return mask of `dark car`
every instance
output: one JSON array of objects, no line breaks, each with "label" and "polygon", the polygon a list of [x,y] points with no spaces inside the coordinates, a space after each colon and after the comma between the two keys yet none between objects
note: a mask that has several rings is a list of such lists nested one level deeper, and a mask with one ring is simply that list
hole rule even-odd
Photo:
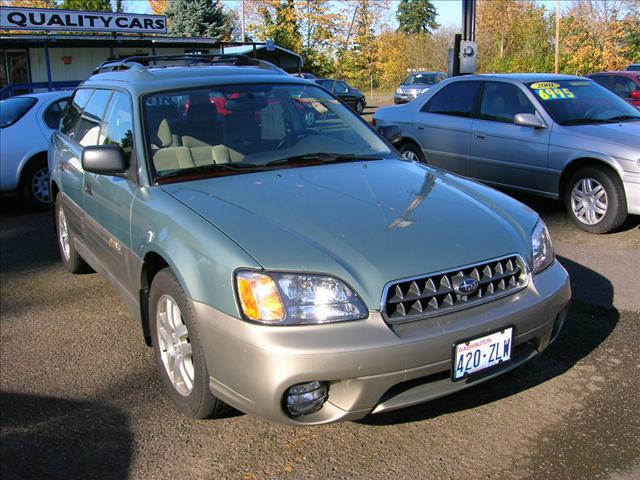
[{"label": "dark car", "polygon": [[357,89],[349,85],[345,82],[341,80],[327,79],[316,79],[315,82],[331,92],[353,109],[359,114],[362,114],[366,105],[366,98],[364,94]]},{"label": "dark car", "polygon": [[640,107],[640,72],[628,71],[609,71],[605,72],[592,74],[586,76],[602,86],[613,92],[636,107]]},{"label": "dark car", "polygon": [[626,70],[629,71],[640,71],[640,63],[635,63],[629,65]]}]

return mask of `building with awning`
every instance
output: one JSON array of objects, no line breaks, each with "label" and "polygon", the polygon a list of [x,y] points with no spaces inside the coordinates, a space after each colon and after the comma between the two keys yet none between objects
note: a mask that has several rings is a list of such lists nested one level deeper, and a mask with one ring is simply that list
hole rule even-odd
[{"label": "building with awning", "polygon": [[[37,91],[47,91],[72,88],[90,76],[94,69],[105,61],[122,59],[126,57],[198,53],[214,55],[219,54],[244,55],[268,61],[291,73],[299,71],[303,64],[302,56],[269,42],[223,42],[216,38],[183,38],[167,36],[165,16],[112,13],[0,7],[0,98]],[[126,29],[132,25],[136,27],[131,31]],[[21,30],[38,31],[25,33]],[[94,16],[99,19],[89,22]],[[65,30],[78,31],[72,34]]]}]

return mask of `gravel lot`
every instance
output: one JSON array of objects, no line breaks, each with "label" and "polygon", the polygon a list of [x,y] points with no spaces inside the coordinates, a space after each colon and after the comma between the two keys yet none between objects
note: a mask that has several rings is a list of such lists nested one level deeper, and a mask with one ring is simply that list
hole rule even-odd
[{"label": "gravel lot", "polygon": [[65,273],[58,259],[51,214],[29,212],[13,197],[0,198],[0,349],[1,475],[3,479],[45,478],[49,479],[190,478],[198,479],[399,478],[600,478],[623,479],[640,478],[640,382],[637,375],[640,364],[640,295],[636,294],[640,267],[640,217],[631,218],[620,233],[604,236],[591,236],[573,228],[555,202],[518,196],[543,215],[551,230],[560,260],[571,273],[575,301],[561,337],[546,353],[513,372],[460,393],[409,409],[368,417],[362,421],[309,428],[282,427],[241,413],[219,420],[193,421],[176,414],[157,377],[152,351],[144,346],[139,326],[115,292],[98,274],[75,276]]}]

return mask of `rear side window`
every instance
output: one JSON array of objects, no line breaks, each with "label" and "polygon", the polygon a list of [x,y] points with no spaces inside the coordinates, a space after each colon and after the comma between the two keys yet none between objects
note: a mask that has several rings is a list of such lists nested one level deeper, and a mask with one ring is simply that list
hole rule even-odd
[{"label": "rear side window", "polygon": [[612,83],[612,90],[619,96],[623,98],[628,98],[633,91],[640,89],[633,80],[625,77],[619,76],[614,76]]},{"label": "rear side window", "polygon": [[480,82],[476,81],[459,81],[446,86],[432,97],[430,101],[422,108],[423,112],[466,117],[470,117],[473,111],[479,88]]},{"label": "rear side window", "polygon": [[509,123],[513,123],[515,115],[521,113],[535,114],[535,108],[522,91],[516,86],[511,84],[498,82],[486,82],[483,91],[479,115],[482,119]]},{"label": "rear side window", "polygon": [[67,106],[63,115],[63,119],[61,129],[62,133],[69,136],[73,131],[79,119],[83,109],[87,104],[93,92],[91,89],[80,89],[75,92],[70,103]]},{"label": "rear side window", "polygon": [[590,78],[602,86],[606,88],[609,88],[609,84],[610,76],[606,75],[592,75]]},{"label": "rear side window", "polygon": [[67,99],[66,99],[55,102],[49,106],[45,112],[43,117],[46,124],[49,128],[54,130],[58,128],[62,114],[65,108],[67,103]]},{"label": "rear side window", "polygon": [[99,145],[118,145],[123,148],[126,157],[130,160],[132,149],[133,151],[133,128],[131,104],[128,97],[124,93],[118,92],[114,92],[112,99],[105,115],[105,120],[100,134]]},{"label": "rear side window", "polygon": [[98,145],[98,136],[101,124],[107,104],[111,95],[111,91],[107,90],[95,90],[88,103],[81,114],[72,133],[71,137],[83,146]]},{"label": "rear side window", "polygon": [[29,111],[37,102],[36,98],[28,97],[16,97],[0,101],[0,128],[4,128],[13,125]]}]

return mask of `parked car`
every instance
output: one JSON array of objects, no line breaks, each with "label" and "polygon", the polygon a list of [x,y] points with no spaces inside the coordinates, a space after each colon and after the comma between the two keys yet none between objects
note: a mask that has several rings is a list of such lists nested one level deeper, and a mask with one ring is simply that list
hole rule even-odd
[{"label": "parked car", "polygon": [[421,94],[425,92],[438,83],[447,78],[447,74],[442,72],[416,72],[408,76],[398,88],[394,96],[394,103],[399,104],[406,103],[414,99]]},{"label": "parked car", "polygon": [[586,77],[590,78],[636,107],[640,107],[640,73],[629,71],[611,71],[586,75]]},{"label": "parked car", "polygon": [[296,77],[307,79],[310,80],[316,80],[318,77],[315,75],[311,73],[307,72],[302,72],[298,73],[295,73],[289,74]]},{"label": "parked car", "polygon": [[315,82],[328,90],[353,109],[359,114],[363,113],[366,106],[366,98],[364,94],[357,89],[340,80],[326,79],[316,79]]},{"label": "parked car", "polygon": [[631,64],[627,67],[627,71],[640,71],[640,63],[633,63],[635,64]]},{"label": "parked car", "polygon": [[442,82],[414,102],[399,107],[387,107],[377,111],[374,120],[377,125],[397,124],[403,133],[399,148],[406,158],[427,163],[496,186],[512,188],[564,201],[571,220],[579,227],[593,233],[604,233],[617,229],[629,214],[640,214],[640,114],[636,109],[596,83],[582,77],[539,74],[465,75]]},{"label": "parked car", "polygon": [[[230,62],[208,66],[172,68],[138,67],[93,75],[77,89],[51,144],[51,183],[59,248],[63,264],[72,273],[91,267],[106,276],[138,316],[146,342],[154,346],[160,377],[178,409],[198,419],[222,413],[226,404],[276,422],[307,425],[362,418],[368,414],[405,407],[469,387],[517,367],[546,349],[561,329],[571,295],[567,273],[555,259],[548,231],[536,213],[502,193],[448,173],[403,159],[385,139],[397,139],[398,127],[380,128],[385,138],[325,89],[311,82],[268,70],[262,61],[254,66]],[[224,124],[218,125],[209,112],[218,93],[226,98]],[[310,124],[300,101],[323,114]],[[185,118],[175,106],[191,103]]]},{"label": "parked car", "polygon": [[16,96],[0,101],[0,192],[18,191],[31,206],[40,209],[48,209],[50,204],[49,183],[49,176],[47,164],[47,149],[52,132],[56,129],[70,93],[65,91]]}]

